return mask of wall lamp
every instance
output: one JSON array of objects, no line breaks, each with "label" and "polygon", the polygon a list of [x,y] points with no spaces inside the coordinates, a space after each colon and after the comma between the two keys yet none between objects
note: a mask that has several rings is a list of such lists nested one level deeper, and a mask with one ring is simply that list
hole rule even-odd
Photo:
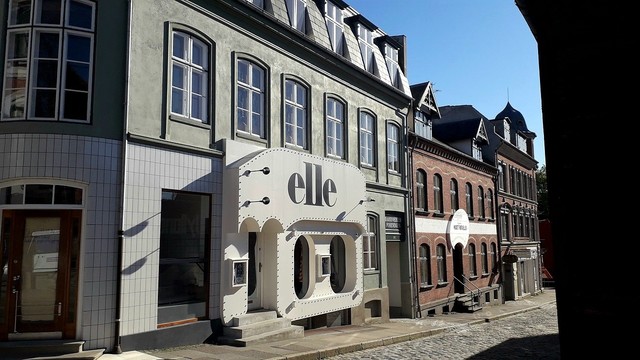
[{"label": "wall lamp", "polygon": [[244,173],[245,176],[249,176],[251,172],[261,172],[266,175],[270,173],[270,168],[268,167],[264,167],[264,168],[256,170],[246,170]]},{"label": "wall lamp", "polygon": [[372,197],[368,197],[359,201],[359,204],[362,204],[366,202],[375,202],[375,199],[371,198]]},{"label": "wall lamp", "polygon": [[257,200],[253,201],[248,200],[244,202],[243,206],[247,207],[252,203],[257,203],[259,202],[264,204],[265,205],[266,205],[270,203],[270,198],[265,196],[261,200]]}]

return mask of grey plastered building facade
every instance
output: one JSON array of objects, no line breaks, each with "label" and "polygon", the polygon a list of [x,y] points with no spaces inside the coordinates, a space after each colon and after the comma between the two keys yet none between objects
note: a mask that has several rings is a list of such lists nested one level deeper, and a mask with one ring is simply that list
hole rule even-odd
[{"label": "grey plastered building facade", "polygon": [[[405,144],[406,115],[411,102],[405,72],[402,37],[390,37],[343,1],[244,1],[105,1],[65,0],[62,4],[57,55],[38,53],[40,41],[54,41],[45,29],[46,17],[38,17],[40,1],[11,1],[2,9],[4,54],[3,103],[11,102],[17,109],[4,110],[0,128],[3,170],[0,178],[3,244],[7,249],[0,259],[8,267],[3,282],[0,341],[17,341],[35,336],[86,341],[84,347],[128,350],[213,341],[238,316],[260,310],[271,310],[306,328],[387,320],[390,307],[401,305],[399,287],[411,281],[407,274],[391,274],[401,255],[397,245],[411,236],[406,227],[408,203]],[[17,256],[32,265],[30,276],[72,275],[51,297],[54,312],[43,317],[14,317],[13,277],[26,269],[8,265]],[[60,65],[55,83],[38,82],[36,70],[55,57]],[[33,255],[53,261],[51,244],[61,244],[57,267],[38,267]],[[40,252],[32,254],[13,244],[26,241],[42,244]],[[24,33],[31,39],[26,54],[12,46]],[[32,325],[38,321],[48,322],[52,330],[44,334]],[[49,233],[52,218],[61,218],[59,233]],[[77,10],[90,18],[77,22],[69,15]],[[253,198],[269,182],[270,195]],[[260,175],[267,181],[248,186],[248,181]],[[77,56],[68,43],[90,52]],[[319,187],[305,187],[309,180],[324,181]],[[78,99],[86,99],[86,112],[78,110]],[[336,265],[326,273],[316,262]],[[250,167],[267,159],[272,161],[256,170]],[[332,14],[331,36],[326,14]]]}]

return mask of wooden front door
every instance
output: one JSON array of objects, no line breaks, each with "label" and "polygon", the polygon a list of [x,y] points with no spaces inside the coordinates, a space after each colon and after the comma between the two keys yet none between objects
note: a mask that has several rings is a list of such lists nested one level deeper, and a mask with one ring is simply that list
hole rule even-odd
[{"label": "wooden front door", "polygon": [[45,338],[74,338],[77,315],[78,260],[80,237],[81,212],[76,210],[6,210],[2,214],[2,236],[0,240],[0,263],[3,267],[2,283],[0,289],[0,339],[14,338],[36,333]]}]

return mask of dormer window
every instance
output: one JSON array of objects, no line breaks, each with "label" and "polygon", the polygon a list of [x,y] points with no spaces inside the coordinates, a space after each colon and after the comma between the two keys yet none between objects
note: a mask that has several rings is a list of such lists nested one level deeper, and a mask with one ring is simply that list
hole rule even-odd
[{"label": "dormer window", "polygon": [[246,1],[261,9],[264,9],[264,0],[248,0]]},{"label": "dormer window", "polygon": [[517,148],[523,152],[527,153],[527,146],[525,137],[519,134],[517,134],[516,139],[517,143],[516,144]]},{"label": "dormer window", "polygon": [[504,132],[503,136],[506,141],[509,142],[511,141],[510,128],[510,123],[506,119],[503,121],[504,125]]},{"label": "dormer window", "polygon": [[344,56],[345,52],[344,37],[344,17],[342,9],[332,2],[327,0],[326,5],[326,22],[329,35],[333,49],[337,54]]},{"label": "dormer window", "polygon": [[393,47],[388,44],[384,45],[385,52],[385,56],[390,77],[393,86],[398,88],[400,84],[400,78],[398,60],[398,49]]},{"label": "dormer window", "polygon": [[373,34],[371,30],[362,24],[357,24],[359,44],[364,65],[366,70],[372,74],[376,74],[376,70],[374,54],[374,49]]},{"label": "dormer window", "polygon": [[290,23],[292,27],[306,34],[306,0],[286,0],[287,11],[289,16]]},{"label": "dormer window", "polygon": [[415,121],[414,128],[415,126],[415,131],[417,135],[430,140],[432,139],[432,123],[431,119],[426,116],[423,111],[417,110],[414,115]]},{"label": "dormer window", "polygon": [[474,140],[472,145],[472,149],[473,155],[472,153],[473,158],[477,159],[478,160],[482,160],[482,154],[481,149],[479,145],[478,141]]}]

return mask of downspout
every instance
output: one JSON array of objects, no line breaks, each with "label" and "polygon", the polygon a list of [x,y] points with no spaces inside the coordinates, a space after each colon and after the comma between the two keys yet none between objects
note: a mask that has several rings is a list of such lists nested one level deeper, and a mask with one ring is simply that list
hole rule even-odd
[{"label": "downspout", "polygon": [[498,176],[500,176],[499,167],[498,152],[500,145],[496,148],[494,155],[494,163],[498,172],[494,178],[494,198],[494,207],[496,211],[496,228],[498,248],[498,258],[495,266],[498,266],[499,274],[499,286],[501,289],[500,293],[502,298],[501,303],[505,304],[504,283],[505,279],[504,274],[504,267],[502,263],[502,222],[501,209],[502,207],[499,202],[499,198],[498,193],[501,191],[499,187],[499,181]]},{"label": "downspout", "polygon": [[415,288],[412,295],[415,308],[415,318],[422,318],[419,294],[419,284],[417,278],[417,268],[415,252],[416,252],[417,244],[415,233],[415,212],[413,206],[414,202],[413,181],[413,155],[416,143],[415,139],[410,148],[410,154],[408,158],[409,164],[409,173],[408,177],[409,181],[409,201],[410,223],[410,227],[411,241],[410,248],[411,262],[413,267],[414,281]]},{"label": "downspout", "polygon": [[126,53],[125,88],[125,99],[123,111],[124,116],[123,125],[121,173],[122,179],[121,184],[120,207],[121,217],[118,231],[117,246],[117,259],[116,294],[114,334],[115,342],[112,353],[118,354],[122,354],[121,341],[121,328],[122,276],[123,260],[124,234],[126,182],[127,178],[126,173],[127,165],[127,144],[128,122],[129,87],[130,67],[130,53],[132,18],[132,1],[128,0],[128,5],[127,9],[128,15],[127,40],[125,49]]}]

